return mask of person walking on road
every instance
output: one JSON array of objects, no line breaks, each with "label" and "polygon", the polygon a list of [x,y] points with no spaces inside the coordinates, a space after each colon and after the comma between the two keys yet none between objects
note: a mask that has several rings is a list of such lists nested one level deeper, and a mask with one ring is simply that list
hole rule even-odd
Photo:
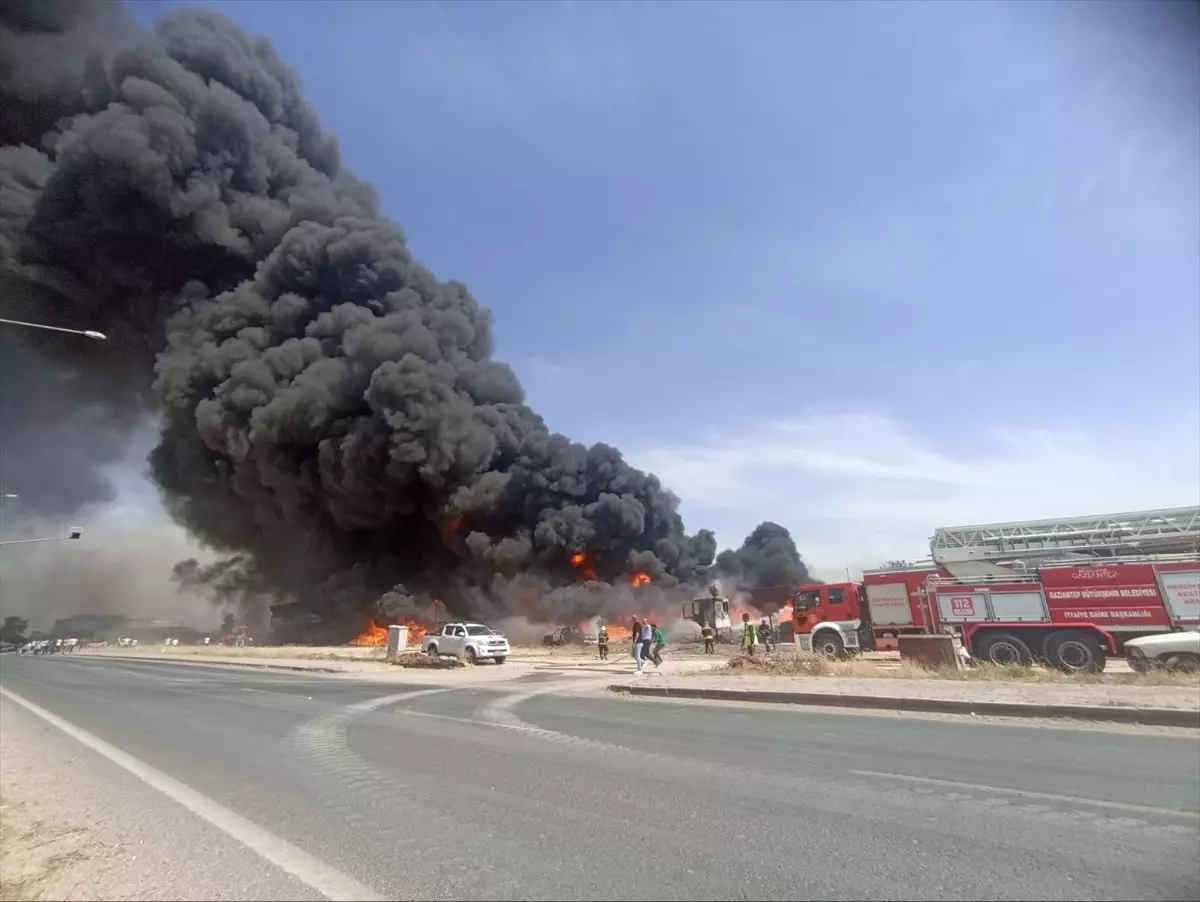
[{"label": "person walking on road", "polygon": [[643,674],[644,658],[642,654],[642,625],[635,617],[632,622],[632,655],[636,664],[638,674]]},{"label": "person walking on road", "polygon": [[653,643],[654,633],[654,627],[647,621],[642,623],[641,630],[641,644],[640,653],[643,666],[645,661],[651,659],[651,648]]},{"label": "person walking on road", "polygon": [[706,622],[702,628],[701,635],[704,645],[704,652],[707,654],[714,654],[715,630],[710,622]]},{"label": "person walking on road", "polygon": [[743,613],[742,617],[743,625],[742,646],[745,653],[752,657],[758,642],[758,634],[754,624],[750,623],[750,617],[749,613]]},{"label": "person walking on road", "polygon": [[597,637],[597,641],[600,660],[608,660],[609,654],[609,638],[607,628],[604,624],[600,624]]},{"label": "person walking on road", "polygon": [[656,668],[660,666],[662,662],[662,651],[666,646],[665,636],[656,624],[652,624],[653,649],[651,654],[651,658]]}]

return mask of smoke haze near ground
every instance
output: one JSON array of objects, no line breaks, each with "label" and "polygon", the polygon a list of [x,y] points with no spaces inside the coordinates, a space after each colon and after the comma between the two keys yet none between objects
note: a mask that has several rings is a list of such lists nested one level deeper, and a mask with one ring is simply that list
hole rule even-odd
[{"label": "smoke haze near ground", "polygon": [[48,630],[55,619],[76,614],[112,614],[141,619],[157,619],[206,630],[215,630],[222,614],[207,599],[178,590],[172,581],[169,562],[198,552],[184,532],[157,517],[121,521],[103,510],[67,522],[27,516],[15,503],[5,502],[12,510],[0,518],[4,540],[65,535],[72,525],[83,529],[83,539],[67,543],[52,542],[1,547],[0,615],[27,618],[33,629]]},{"label": "smoke haze near ground", "polygon": [[[0,8],[0,310],[7,317],[106,332],[109,342],[24,330],[4,332],[0,356],[5,479],[38,514],[64,515],[114,498],[105,470],[125,452],[126,437],[149,418],[161,427],[148,464],[168,515],[195,539],[207,557],[178,565],[172,585],[247,607],[282,600],[354,632],[368,615],[392,619],[426,609],[436,596],[453,612],[551,622],[666,608],[705,581],[717,547],[712,532],[685,533],[676,497],[605,444],[584,447],[550,431],[531,409],[511,368],[493,358],[491,316],[461,283],[439,280],[412,257],[400,228],[380,214],[374,191],[342,167],[335,139],[323,132],[295,76],[265,42],[210,11],[173,11],[146,34],[115,3],[20,0]],[[119,602],[115,594],[96,591],[70,609]],[[739,574],[751,580],[762,560],[739,557]],[[647,573],[653,584],[633,589],[629,577]],[[586,552],[586,570],[571,559]]]}]

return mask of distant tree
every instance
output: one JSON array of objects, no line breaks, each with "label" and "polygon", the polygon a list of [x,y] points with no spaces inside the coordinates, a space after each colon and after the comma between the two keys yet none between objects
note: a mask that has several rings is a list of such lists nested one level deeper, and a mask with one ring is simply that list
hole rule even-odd
[{"label": "distant tree", "polygon": [[0,626],[0,641],[15,643],[23,641],[25,632],[28,627],[28,623],[25,619],[15,616],[6,616]]},{"label": "distant tree", "polygon": [[235,616],[231,613],[226,613],[222,619],[221,624],[221,631],[222,635],[229,635],[233,633],[235,628]]}]

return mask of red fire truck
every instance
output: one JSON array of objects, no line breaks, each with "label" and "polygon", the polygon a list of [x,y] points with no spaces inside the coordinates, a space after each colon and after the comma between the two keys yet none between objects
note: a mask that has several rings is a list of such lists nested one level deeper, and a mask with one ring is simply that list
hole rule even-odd
[{"label": "red fire truck", "polygon": [[801,648],[839,657],[861,650],[885,646],[904,633],[956,633],[974,659],[1026,665],[1036,659],[1066,671],[1102,671],[1107,655],[1117,655],[1126,639],[1200,625],[1200,506],[1114,515],[938,529],[931,540],[932,560],[898,569],[868,571],[861,582],[801,585],[793,593],[795,637]]}]

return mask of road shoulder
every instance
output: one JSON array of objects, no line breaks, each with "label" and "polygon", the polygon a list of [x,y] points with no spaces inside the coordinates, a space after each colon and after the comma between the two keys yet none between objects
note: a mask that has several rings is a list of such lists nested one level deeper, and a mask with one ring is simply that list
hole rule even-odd
[{"label": "road shoulder", "polygon": [[[248,899],[319,899],[308,887],[276,871],[246,849],[196,819],[174,803],[8,699],[0,698],[0,795],[3,799],[2,867],[4,900],[131,900],[221,898],[236,884]],[[195,848],[208,850],[198,860]]]}]

